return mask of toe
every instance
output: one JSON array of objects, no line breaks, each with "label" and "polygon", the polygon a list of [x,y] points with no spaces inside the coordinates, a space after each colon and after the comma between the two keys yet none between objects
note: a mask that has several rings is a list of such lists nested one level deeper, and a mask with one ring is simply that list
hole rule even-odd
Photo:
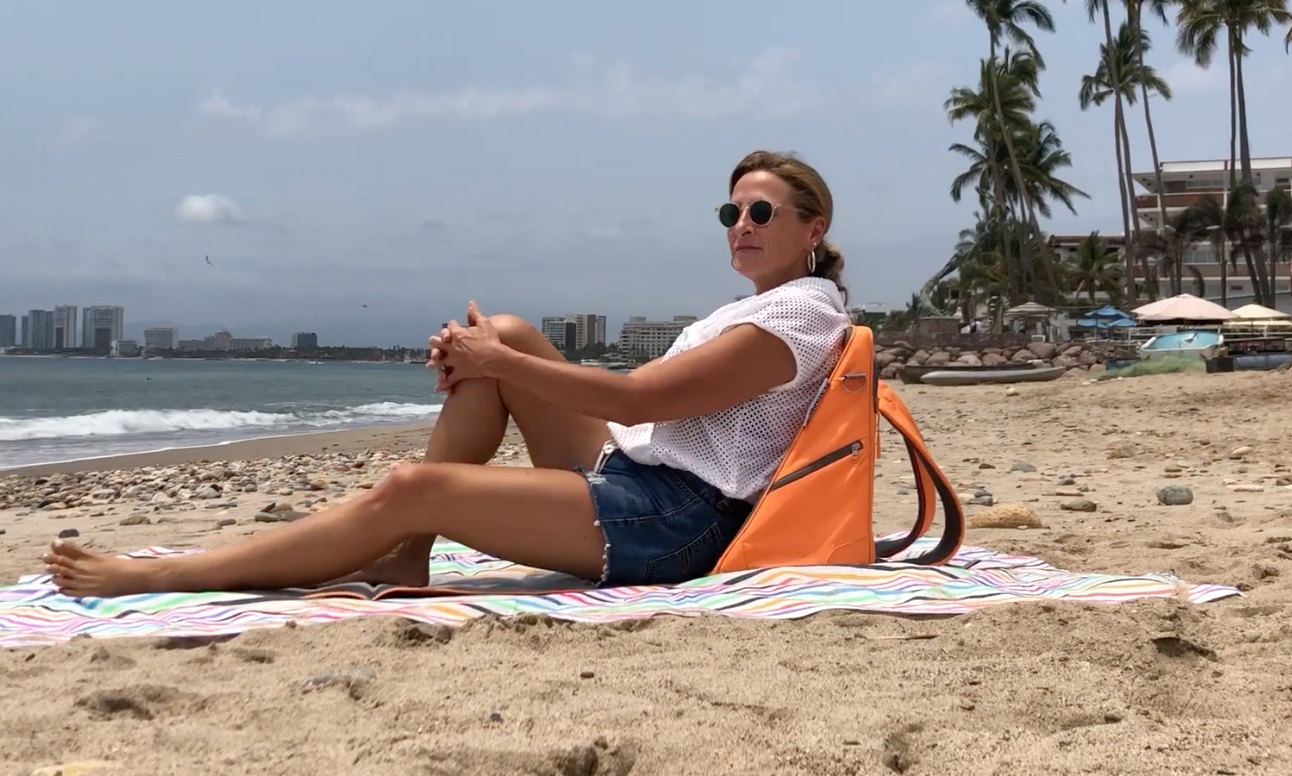
[{"label": "toe", "polygon": [[60,556],[65,559],[72,561],[87,557],[91,554],[75,543],[64,540],[57,540],[52,544],[53,554]]}]

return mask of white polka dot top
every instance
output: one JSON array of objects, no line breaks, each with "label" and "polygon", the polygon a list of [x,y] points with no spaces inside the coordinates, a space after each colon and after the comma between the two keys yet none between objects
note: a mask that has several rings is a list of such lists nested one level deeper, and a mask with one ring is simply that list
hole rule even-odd
[{"label": "white polka dot top", "polygon": [[686,328],[662,358],[667,359],[710,340],[737,325],[751,323],[779,337],[791,349],[797,364],[795,379],[767,393],[726,410],[701,416],[632,426],[608,423],[613,441],[630,459],[649,466],[662,464],[693,473],[734,499],[755,500],[765,489],[803,421],[810,405],[841,354],[843,339],[850,323],[840,291],[832,280],[808,276],[726,305]]}]

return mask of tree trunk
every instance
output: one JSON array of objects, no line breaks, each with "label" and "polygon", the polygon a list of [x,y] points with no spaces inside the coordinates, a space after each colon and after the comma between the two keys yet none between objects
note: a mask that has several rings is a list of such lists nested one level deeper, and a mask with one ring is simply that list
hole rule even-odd
[{"label": "tree trunk", "polygon": [[[1258,241],[1245,241],[1244,254],[1248,264],[1254,287],[1256,304],[1273,304],[1273,287],[1267,269],[1266,259],[1262,244]],[[1241,56],[1235,56],[1235,90],[1237,99],[1239,136],[1242,171],[1242,181],[1247,184],[1253,181],[1247,122],[1245,94]]]},{"label": "tree trunk", "polygon": [[1124,276],[1123,280],[1128,303],[1133,303],[1138,296],[1134,273],[1133,229],[1139,224],[1132,224],[1130,212],[1134,207],[1131,171],[1129,167],[1129,150],[1121,147],[1121,138],[1124,133],[1124,120],[1123,105],[1119,87],[1121,82],[1117,66],[1108,0],[1103,1],[1103,14],[1106,40],[1105,52],[1109,81],[1114,97],[1115,132],[1118,138],[1118,168],[1119,186],[1123,200],[1124,243],[1125,249],[1123,264]]},{"label": "tree trunk", "polygon": [[1018,303],[1021,286],[1018,277],[1018,268],[1012,254],[1011,238],[1013,225],[1009,223],[1008,215],[1009,211],[1000,171],[995,159],[995,153],[994,148],[989,150],[992,154],[989,158],[989,167],[992,177],[992,192],[997,214],[1004,214],[1006,217],[1001,226],[1002,231],[1001,238],[1002,257],[1005,265],[1007,285],[1007,294],[1011,306]]},{"label": "tree trunk", "polygon": [[1227,51],[1229,75],[1231,119],[1231,130],[1228,186],[1222,201],[1221,240],[1219,250],[1219,259],[1221,263],[1221,305],[1228,307],[1228,269],[1229,237],[1228,218],[1229,202],[1237,182],[1236,174],[1237,144],[1237,113],[1236,96],[1235,51],[1232,30],[1227,29]]},{"label": "tree trunk", "polygon": [[[1158,293],[1156,273],[1150,265],[1148,253],[1141,241],[1133,236],[1128,244],[1134,248],[1135,257],[1138,259],[1144,280],[1144,286],[1149,303],[1157,300]],[[1127,198],[1129,205],[1130,216],[1137,236],[1139,227],[1138,210],[1134,202],[1133,177],[1129,174],[1131,162],[1129,150],[1130,142],[1123,113],[1120,128],[1121,146],[1125,161]]]},{"label": "tree trunk", "polygon": [[[1160,167],[1160,163],[1149,101],[1150,97],[1147,87],[1141,80],[1141,93],[1143,102],[1145,122],[1151,153],[1155,179],[1160,223],[1159,230],[1163,238],[1163,244],[1167,243],[1167,232],[1170,228],[1166,211],[1164,186]],[[1142,4],[1136,1],[1131,7],[1133,15],[1132,24],[1134,32],[1135,60],[1142,73],[1144,66],[1143,49],[1140,36],[1142,16]],[[1182,267],[1177,263],[1172,267],[1170,288],[1172,295],[1179,295],[1182,291]]]},{"label": "tree trunk", "polygon": [[[994,35],[991,39],[991,52],[990,71],[992,94],[997,116],[997,123],[1007,151],[1015,183],[1020,199],[1026,208],[1030,234],[1024,235],[1020,241],[1024,264],[1030,274],[1035,270],[1035,241],[1039,235],[1038,224],[1013,145],[1011,134],[1005,123],[1003,109],[999,92],[996,51],[996,40]],[[1055,291],[1058,292],[1057,283],[1047,262],[1045,269]],[[1036,289],[1028,289],[1034,293]]]},{"label": "tree trunk", "polygon": [[1124,228],[1123,263],[1123,285],[1126,289],[1126,299],[1128,303],[1134,300],[1137,295],[1134,290],[1135,286],[1133,270],[1133,254],[1130,240],[1129,219],[1129,212],[1126,200],[1127,196],[1122,149],[1123,135],[1118,124],[1116,115],[1114,115],[1114,129],[1115,151],[1117,166],[1117,176],[1121,201]]}]

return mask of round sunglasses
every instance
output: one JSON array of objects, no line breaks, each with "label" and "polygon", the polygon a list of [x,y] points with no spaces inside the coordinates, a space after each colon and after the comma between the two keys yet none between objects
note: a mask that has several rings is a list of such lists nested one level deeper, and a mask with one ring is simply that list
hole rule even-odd
[{"label": "round sunglasses", "polygon": [[[761,199],[750,203],[747,207],[750,221],[757,226],[766,226],[772,219],[778,206]],[[728,202],[716,208],[719,220],[722,225],[729,229],[736,225],[745,209],[733,202]]]}]

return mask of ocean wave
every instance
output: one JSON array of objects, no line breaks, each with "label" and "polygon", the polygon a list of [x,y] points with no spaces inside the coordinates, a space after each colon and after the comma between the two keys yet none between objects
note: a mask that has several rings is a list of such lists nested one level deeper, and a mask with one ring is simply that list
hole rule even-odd
[{"label": "ocean wave", "polygon": [[24,419],[0,417],[0,442],[97,437],[116,437],[179,432],[234,431],[245,429],[282,429],[354,425],[416,419],[439,411],[440,405],[380,402],[333,410],[290,412],[239,411],[204,409],[178,410],[108,410],[72,416]]}]

